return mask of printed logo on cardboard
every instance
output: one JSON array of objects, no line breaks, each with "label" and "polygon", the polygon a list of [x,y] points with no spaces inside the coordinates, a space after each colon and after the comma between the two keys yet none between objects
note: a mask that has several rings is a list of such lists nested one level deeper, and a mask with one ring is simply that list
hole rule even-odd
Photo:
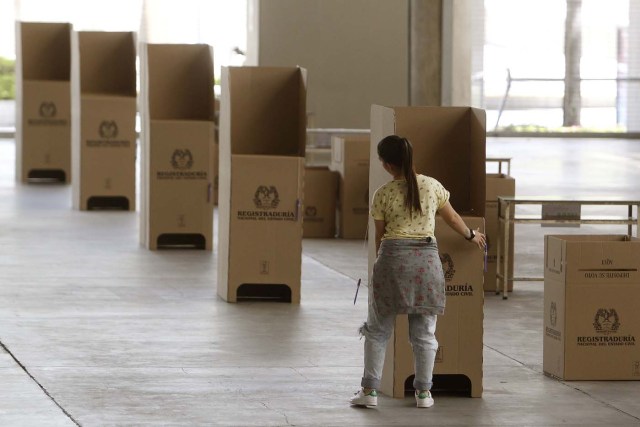
[{"label": "printed logo on cardboard", "polygon": [[253,200],[256,208],[265,209],[274,209],[279,205],[280,201],[277,189],[275,186],[268,186],[260,185],[256,190]]},{"label": "printed logo on cardboard", "polygon": [[174,169],[184,170],[189,169],[193,166],[193,156],[190,150],[186,149],[177,149],[172,153],[171,164]]},{"label": "printed logo on cardboard", "polygon": [[69,122],[65,119],[57,119],[57,109],[56,104],[52,101],[43,101],[40,105],[38,109],[38,117],[40,118],[28,119],[27,124],[36,126],[40,125],[53,126],[65,126]]},{"label": "printed logo on cardboard", "polygon": [[99,133],[100,137],[105,139],[109,139],[117,137],[118,133],[118,128],[117,123],[113,120],[103,120],[100,124],[99,129]]},{"label": "printed logo on cardboard", "polygon": [[179,148],[173,149],[173,152],[165,165],[171,165],[172,170],[160,170],[156,172],[156,178],[164,180],[207,180],[208,175],[208,171],[204,170],[191,170],[195,162],[195,157],[189,149]]},{"label": "printed logo on cardboard", "polygon": [[322,222],[323,218],[320,216],[318,216],[318,211],[317,207],[313,206],[308,206],[305,208],[304,215],[304,221],[307,222]]},{"label": "printed logo on cardboard", "polygon": [[240,220],[283,221],[297,221],[299,204],[296,206],[296,212],[289,210],[276,210],[281,202],[277,188],[272,185],[259,185],[254,193],[252,202],[257,210],[238,210],[236,218]]},{"label": "printed logo on cardboard", "polygon": [[596,332],[601,333],[606,335],[618,332],[620,325],[619,317],[615,309],[602,309],[598,309],[595,315],[593,325]]},{"label": "printed logo on cardboard", "polygon": [[453,278],[455,274],[455,270],[453,260],[450,254],[446,253],[440,253],[440,260],[442,264],[443,269],[446,282],[450,282]]},{"label": "printed logo on cardboard", "polygon": [[89,147],[107,147],[112,148],[125,147],[129,147],[131,144],[129,140],[121,139],[116,139],[119,133],[118,125],[115,120],[105,120],[107,119],[101,121],[98,127],[98,131],[99,139],[88,139],[85,144]]},{"label": "printed logo on cardboard", "polygon": [[42,102],[39,108],[39,113],[40,117],[45,118],[53,118],[55,117],[57,113],[57,109],[55,103],[50,101],[46,101]]},{"label": "printed logo on cardboard", "polygon": [[545,336],[552,339],[557,341],[561,341],[562,333],[555,328],[557,324],[557,306],[556,302],[552,301],[550,305],[549,314],[549,322],[552,327],[546,326],[545,329]]},{"label": "printed logo on cardboard", "polygon": [[622,335],[618,334],[621,324],[620,316],[614,308],[601,308],[596,311],[592,325],[597,335],[587,336],[579,336],[576,338],[578,346],[591,346],[596,347],[609,346],[635,346],[636,337],[632,334]]},{"label": "printed logo on cardboard", "polygon": [[440,253],[439,257],[442,265],[445,281],[445,295],[454,297],[459,296],[474,296],[474,290],[472,285],[467,283],[457,284],[451,284],[456,272],[453,260],[450,254],[446,253]]}]

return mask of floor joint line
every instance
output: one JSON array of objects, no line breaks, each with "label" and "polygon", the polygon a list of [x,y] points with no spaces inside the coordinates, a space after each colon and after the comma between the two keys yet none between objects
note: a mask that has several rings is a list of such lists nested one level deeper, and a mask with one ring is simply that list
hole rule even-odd
[{"label": "floor joint line", "polygon": [[0,346],[15,362],[31,379],[60,410],[76,425],[80,427],[81,425],[68,411],[59,404],[56,400],[46,389],[28,370],[17,358],[7,347],[0,339]]}]

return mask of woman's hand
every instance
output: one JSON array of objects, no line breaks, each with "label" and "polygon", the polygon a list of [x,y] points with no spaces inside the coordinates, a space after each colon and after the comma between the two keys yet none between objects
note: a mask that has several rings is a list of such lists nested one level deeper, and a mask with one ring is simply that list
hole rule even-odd
[{"label": "woman's hand", "polygon": [[468,241],[475,243],[481,250],[485,250],[486,244],[486,238],[485,234],[481,233],[479,228],[475,229],[477,230],[474,230],[475,234],[474,238]]}]

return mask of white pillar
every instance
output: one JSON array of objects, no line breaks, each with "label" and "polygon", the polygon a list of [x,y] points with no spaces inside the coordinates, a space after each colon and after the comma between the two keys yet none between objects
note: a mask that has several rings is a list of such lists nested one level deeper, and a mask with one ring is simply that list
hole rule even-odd
[{"label": "white pillar", "polygon": [[442,106],[471,106],[472,44],[471,15],[473,3],[467,0],[444,0],[443,4],[442,31],[443,42],[442,57]]},{"label": "white pillar", "polygon": [[485,25],[485,15],[484,0],[469,0],[471,16],[471,85],[471,106],[478,107],[483,107],[484,87],[483,77],[484,63]]},{"label": "white pillar", "polygon": [[[628,44],[628,77],[640,78],[640,0],[629,0],[629,21]],[[625,86],[628,88],[626,97],[627,101],[627,131],[631,131],[636,132],[640,131],[640,82],[630,82]]]}]

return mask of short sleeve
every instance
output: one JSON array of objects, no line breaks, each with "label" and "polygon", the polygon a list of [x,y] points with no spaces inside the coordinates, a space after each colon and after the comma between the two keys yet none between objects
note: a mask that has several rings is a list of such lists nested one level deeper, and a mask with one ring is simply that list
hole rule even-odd
[{"label": "short sleeve", "polygon": [[384,203],[385,198],[381,187],[377,189],[373,196],[372,203],[370,210],[370,214],[374,220],[384,220],[385,218],[384,211],[385,213],[385,201]]},{"label": "short sleeve", "polygon": [[433,182],[433,189],[437,199],[438,205],[438,210],[444,207],[445,204],[449,201],[450,197],[450,192],[444,188],[444,186],[438,181],[434,179]]}]

